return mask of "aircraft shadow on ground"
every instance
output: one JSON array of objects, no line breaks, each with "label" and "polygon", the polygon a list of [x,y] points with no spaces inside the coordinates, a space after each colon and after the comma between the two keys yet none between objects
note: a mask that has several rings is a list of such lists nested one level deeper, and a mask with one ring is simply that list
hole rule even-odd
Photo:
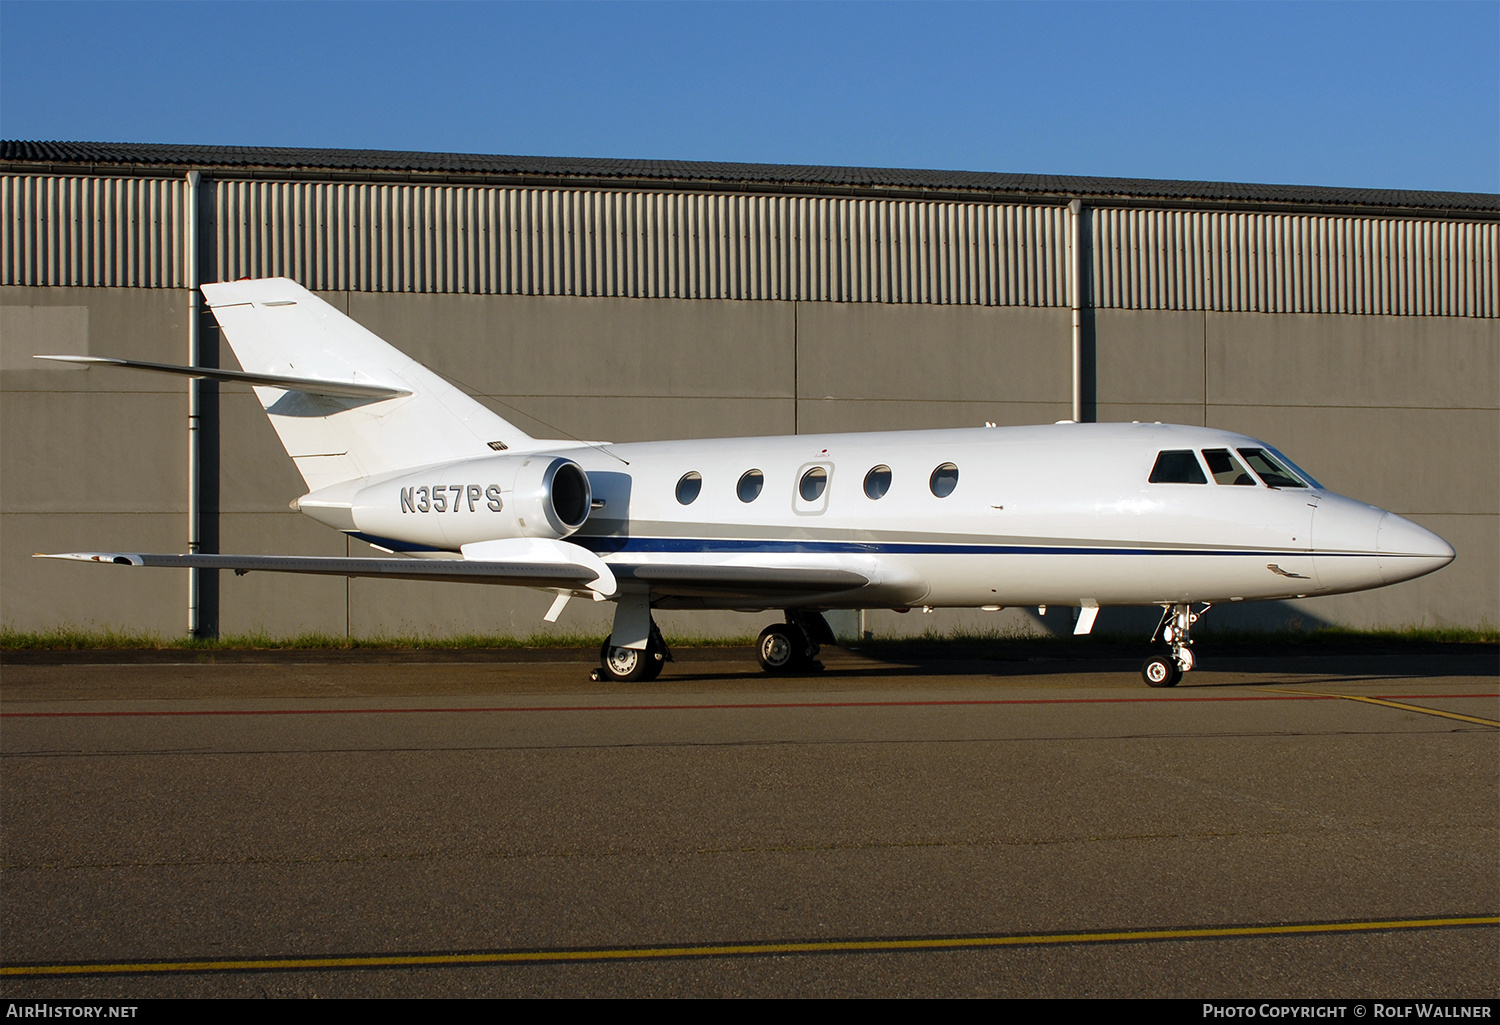
[{"label": "aircraft shadow on ground", "polygon": [[[1303,604],[1286,601],[1257,601],[1213,605],[1202,618],[1198,629],[1204,632],[1254,632],[1317,631],[1337,626],[1333,621],[1309,612]],[[1115,634],[1137,634],[1145,642],[1151,635],[1161,616],[1161,609],[1154,606],[1107,607],[1100,610],[1095,626],[1097,632]],[[1052,606],[1042,615],[1035,607],[1024,610],[1034,627],[1053,636],[1072,636],[1078,608]]]},{"label": "aircraft shadow on ground", "polygon": [[[1185,677],[1179,687],[1212,688],[1308,684],[1328,686],[1438,678],[1486,677],[1500,680],[1500,653],[1495,645],[1438,643],[1403,645],[1373,640],[1268,643],[1253,646],[1240,638],[1216,649],[1210,636],[1196,645],[1200,668]],[[828,667],[814,674],[771,676],[757,670],[726,667],[707,671],[689,662],[670,672],[673,681],[828,680],[897,680],[938,677],[967,678],[1023,678],[1052,677],[1097,678],[1101,684],[1118,680],[1139,682],[1139,667],[1150,645],[1130,646],[1111,639],[1095,644],[1082,640],[1040,643],[1059,646],[1059,650],[1037,652],[1038,642],[1023,643],[1020,650],[1007,651],[1005,643],[956,643],[947,649],[931,643],[912,651],[899,644],[848,647],[824,652]],[[845,661],[845,652],[861,660],[857,665]],[[1223,673],[1234,673],[1237,679],[1222,680]]]}]

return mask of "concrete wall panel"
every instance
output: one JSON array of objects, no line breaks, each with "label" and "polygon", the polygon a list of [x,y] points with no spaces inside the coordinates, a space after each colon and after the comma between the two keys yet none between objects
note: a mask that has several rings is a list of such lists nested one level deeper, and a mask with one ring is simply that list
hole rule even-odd
[{"label": "concrete wall panel", "polygon": [[[7,336],[0,347],[8,353],[0,382],[5,390],[134,391],[187,393],[185,382],[169,382],[156,375],[129,371],[71,370],[63,365],[38,362],[27,370],[29,350],[122,357],[180,364],[187,362],[186,293],[180,290],[158,289],[0,286],[0,326]],[[83,352],[72,348],[70,343],[79,340],[80,309],[87,329]],[[30,337],[12,337],[12,329],[40,332]]]},{"label": "concrete wall panel", "polygon": [[871,399],[820,399],[799,402],[798,429],[801,434],[981,427],[989,421],[1001,425],[1024,425],[1054,422],[1072,415],[1069,402],[959,401]]},{"label": "concrete wall panel", "polygon": [[353,293],[349,295],[349,315],[419,361],[435,367],[473,391],[488,394],[709,397],[792,397],[792,304],[787,302],[712,302],[660,299],[437,295],[409,293]]},{"label": "concrete wall panel", "polygon": [[0,305],[0,371],[25,371],[48,370],[59,372],[86,373],[87,367],[49,361],[43,362],[33,359],[38,355],[89,355],[88,323],[90,309],[86,306],[22,306]]},{"label": "concrete wall panel", "polygon": [[[1099,310],[1095,312],[1095,340],[1096,392],[1100,421],[1112,419],[1104,414],[1105,407],[1127,406],[1202,405],[1204,393],[1204,316],[1203,312]],[[1169,423],[1161,416],[1131,416],[1124,419],[1161,419]],[[1201,424],[1201,413],[1192,419],[1174,422]]]},{"label": "concrete wall panel", "polygon": [[[1096,409],[1096,419],[1100,422],[1126,422],[1139,421],[1145,423],[1157,422],[1168,424],[1202,426],[1204,410],[1201,404],[1180,405],[1176,404],[1156,404],[1137,402],[1133,403],[1100,403]],[[1063,416],[1071,415],[1064,411]]]},{"label": "concrete wall panel", "polygon": [[797,312],[797,375],[799,396],[804,399],[884,399],[977,402],[1025,402],[1055,395],[1067,402],[1071,377],[1071,314],[1063,309],[913,306],[870,304],[800,303]]},{"label": "concrete wall panel", "polygon": [[[347,625],[347,579],[276,573],[248,573],[242,576],[220,571],[220,622],[222,634],[262,634],[287,637],[310,632],[344,637]],[[284,507],[279,513],[237,513],[220,516],[221,548],[224,552],[248,554],[281,554],[303,556],[345,556],[350,542],[341,534]]]},{"label": "concrete wall panel", "polygon": [[1469,318],[1235,314],[1207,313],[1206,318],[1208,402],[1228,404],[1458,408],[1500,408],[1500,321]]},{"label": "concrete wall panel", "polygon": [[794,433],[794,401],[789,398],[747,398],[542,396],[512,395],[500,397],[480,395],[476,398],[535,437],[573,437],[593,441],[626,442],[689,438],[762,436]]},{"label": "concrete wall panel", "polygon": [[0,431],[6,440],[0,447],[0,510],[7,512],[42,512],[51,510],[100,513],[186,511],[186,396],[137,393],[10,391],[0,405]]},{"label": "concrete wall panel", "polygon": [[187,627],[187,572],[111,566],[31,558],[32,553],[87,550],[182,551],[186,541],[186,517],[173,514],[98,514],[55,510],[44,513],[8,513],[0,537],[0,623],[22,631],[42,631],[61,627],[155,632],[167,638],[184,634]]}]

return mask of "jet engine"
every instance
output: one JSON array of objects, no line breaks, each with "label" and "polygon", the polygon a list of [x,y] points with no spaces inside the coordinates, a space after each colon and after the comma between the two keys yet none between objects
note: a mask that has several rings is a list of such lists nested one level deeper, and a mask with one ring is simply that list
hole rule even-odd
[{"label": "jet engine", "polygon": [[513,506],[521,536],[560,539],[568,536],[581,527],[591,513],[592,491],[587,475],[577,463],[561,457],[548,458],[543,456],[526,459],[516,474],[513,487]]},{"label": "jet engine", "polygon": [[548,454],[518,454],[463,461],[403,472],[380,479],[360,479],[317,490],[295,501],[293,507],[334,528],[362,535],[377,545],[385,537],[451,551],[473,542],[518,537],[564,539],[580,528],[591,514],[592,490],[586,471],[570,458]]}]

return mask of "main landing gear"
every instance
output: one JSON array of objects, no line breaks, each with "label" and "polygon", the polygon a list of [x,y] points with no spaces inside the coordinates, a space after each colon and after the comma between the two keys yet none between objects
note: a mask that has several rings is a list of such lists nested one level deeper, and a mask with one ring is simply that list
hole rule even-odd
[{"label": "main landing gear", "polygon": [[659,676],[666,662],[673,661],[671,654],[653,618],[646,649],[638,649],[612,646],[610,638],[606,638],[600,650],[600,668],[593,670],[590,677],[593,681],[632,682],[650,682]]},{"label": "main landing gear", "polygon": [[1177,685],[1185,674],[1194,668],[1196,661],[1191,645],[1190,631],[1192,626],[1211,607],[1207,604],[1195,614],[1190,603],[1179,603],[1164,607],[1163,615],[1152,637],[1152,643],[1162,642],[1168,650],[1154,654],[1145,661],[1141,670],[1144,681],[1151,687],[1172,687]]},{"label": "main landing gear", "polygon": [[786,623],[771,625],[760,633],[757,643],[757,658],[764,671],[775,674],[791,674],[821,671],[825,667],[817,658],[822,643],[834,643],[833,632],[820,612],[786,610]]}]

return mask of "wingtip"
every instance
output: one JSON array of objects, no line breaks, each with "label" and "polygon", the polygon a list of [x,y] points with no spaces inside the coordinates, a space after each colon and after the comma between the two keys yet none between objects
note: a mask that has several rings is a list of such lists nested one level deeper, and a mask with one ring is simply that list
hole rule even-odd
[{"label": "wingtip", "polygon": [[34,553],[32,557],[76,561],[83,561],[96,563],[139,566],[145,564],[140,556],[130,553],[108,552],[69,552],[67,553]]}]

